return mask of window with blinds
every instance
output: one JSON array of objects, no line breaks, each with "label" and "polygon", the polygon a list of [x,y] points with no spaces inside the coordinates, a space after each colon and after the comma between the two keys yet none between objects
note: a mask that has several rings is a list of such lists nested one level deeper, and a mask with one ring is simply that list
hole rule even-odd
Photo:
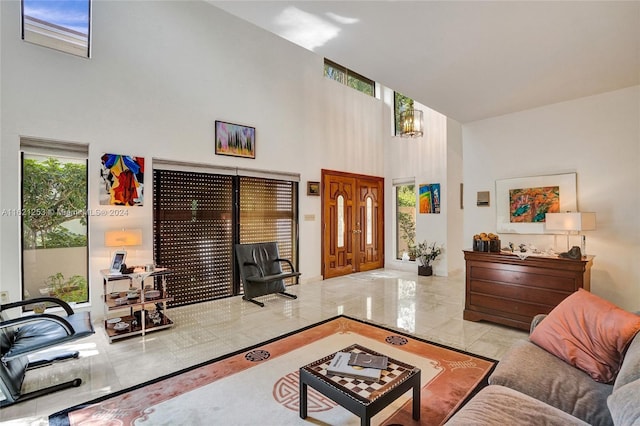
[{"label": "window with blinds", "polygon": [[178,306],[241,294],[242,290],[235,262],[233,246],[237,242],[244,243],[278,241],[281,256],[292,259],[297,268],[297,182],[275,180],[258,177],[247,177],[186,171],[155,169],[154,174],[154,252],[155,262],[174,271],[167,279],[168,290],[175,300],[169,306]]},{"label": "window with blinds", "polygon": [[296,244],[297,240],[297,182],[283,181],[252,177],[239,177],[240,197],[239,243],[267,242],[274,241],[278,242],[279,253],[282,258],[290,259],[294,265],[298,265]]}]

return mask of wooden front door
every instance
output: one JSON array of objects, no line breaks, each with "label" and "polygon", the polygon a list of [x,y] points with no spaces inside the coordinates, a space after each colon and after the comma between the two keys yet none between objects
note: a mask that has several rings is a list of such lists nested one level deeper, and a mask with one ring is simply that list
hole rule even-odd
[{"label": "wooden front door", "polygon": [[322,272],[324,279],[356,272],[380,268],[384,266],[384,232],[383,219],[384,213],[383,178],[323,170],[322,175]]}]

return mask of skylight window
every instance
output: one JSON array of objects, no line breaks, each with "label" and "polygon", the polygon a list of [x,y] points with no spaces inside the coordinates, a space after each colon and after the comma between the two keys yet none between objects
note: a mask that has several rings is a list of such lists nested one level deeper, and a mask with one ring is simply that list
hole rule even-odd
[{"label": "skylight window", "polygon": [[22,37],[25,41],[83,57],[90,57],[90,17],[91,5],[90,0],[22,0]]}]

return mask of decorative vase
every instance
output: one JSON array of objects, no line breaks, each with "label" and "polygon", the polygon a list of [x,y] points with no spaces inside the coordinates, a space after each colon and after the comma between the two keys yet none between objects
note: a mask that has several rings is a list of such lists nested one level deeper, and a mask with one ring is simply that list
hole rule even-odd
[{"label": "decorative vase", "polygon": [[431,265],[423,266],[419,265],[418,268],[418,275],[421,276],[429,276],[433,275],[433,270]]}]

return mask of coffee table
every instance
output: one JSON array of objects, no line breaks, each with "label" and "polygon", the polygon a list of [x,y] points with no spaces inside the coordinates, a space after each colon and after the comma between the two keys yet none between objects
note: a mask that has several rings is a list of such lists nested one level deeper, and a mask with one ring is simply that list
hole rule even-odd
[{"label": "coffee table", "polygon": [[[413,388],[412,411],[413,420],[420,420],[420,398],[421,388],[420,384],[421,374],[420,369],[392,358],[388,358],[389,363],[387,369],[382,371],[381,379],[374,382],[327,373],[327,367],[335,355],[334,353],[309,364],[299,369],[299,409],[300,417],[304,419],[307,417],[307,386],[310,386],[346,409],[360,417],[362,426],[370,425],[371,418],[409,390]],[[363,352],[376,355],[382,355],[377,352],[356,344],[339,351],[341,352]]]}]

